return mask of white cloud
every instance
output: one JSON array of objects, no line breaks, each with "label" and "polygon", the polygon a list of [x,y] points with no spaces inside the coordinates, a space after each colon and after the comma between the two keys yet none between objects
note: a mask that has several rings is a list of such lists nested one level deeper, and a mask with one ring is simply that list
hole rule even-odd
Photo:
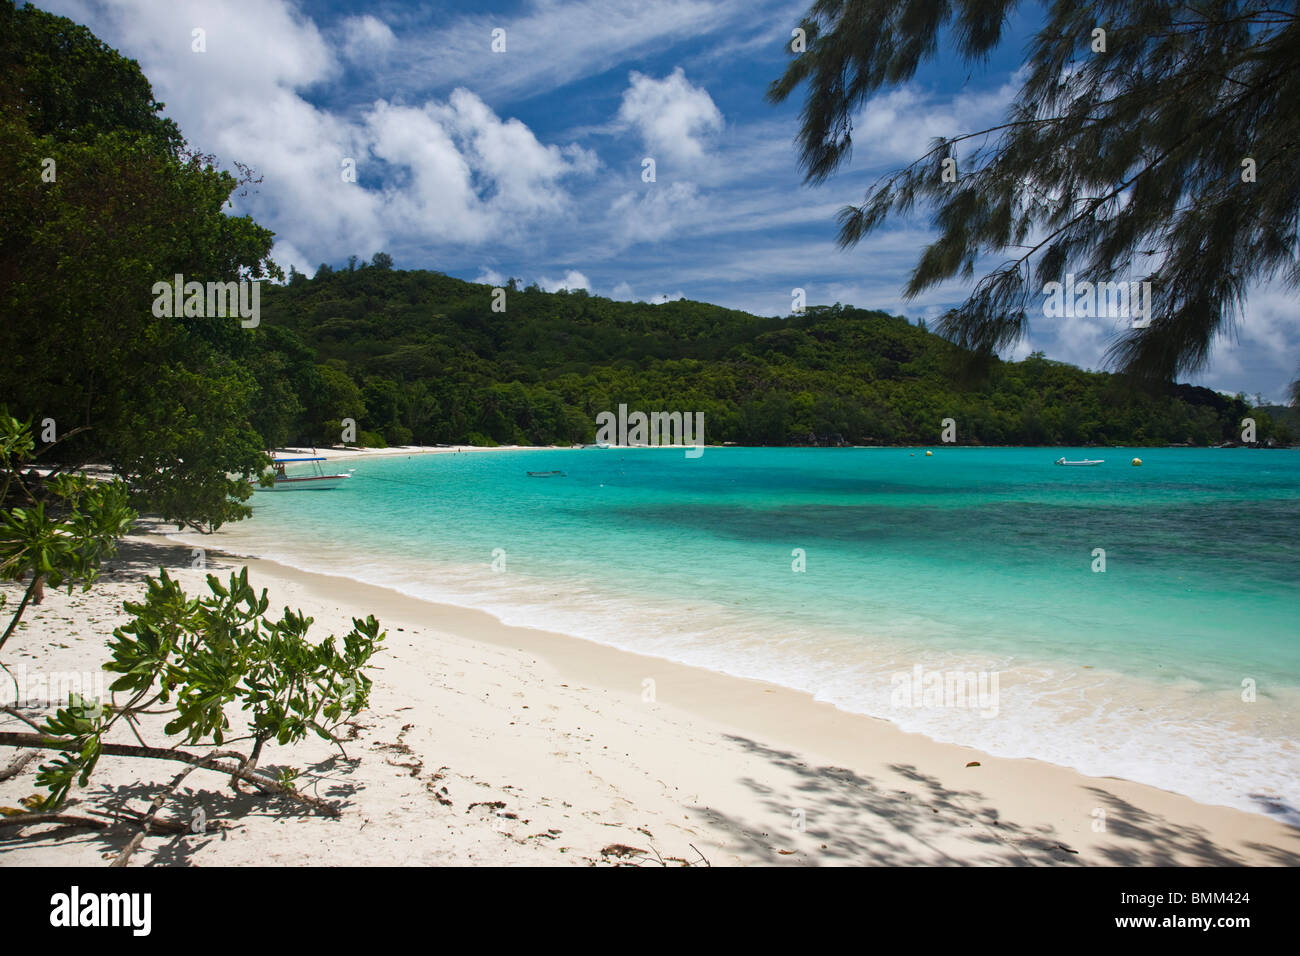
[{"label": "white cloud", "polygon": [[[385,183],[382,189],[362,189],[374,206],[373,216],[404,239],[481,243],[506,240],[539,216],[561,214],[570,200],[559,180],[571,174],[591,171],[595,159],[583,149],[542,144],[525,124],[516,119],[502,119],[474,94],[458,87],[445,103],[430,101],[419,107],[392,105],[381,99],[363,114],[356,136],[365,152],[384,164],[374,171]],[[370,170],[359,164],[363,178]]]},{"label": "white cloud", "polygon": [[[221,2],[123,0],[114,4],[74,4],[70,14],[86,23],[103,39],[139,61],[158,98],[167,104],[166,114],[177,120],[188,139],[226,164],[237,159],[250,164],[265,180],[259,192],[235,201],[236,212],[248,212],[277,233],[277,238],[316,258],[332,258],[344,252],[383,248],[388,234],[373,196],[340,178],[343,158],[362,159],[366,147],[354,123],[309,104],[298,92],[340,75],[340,61],[313,22],[284,0],[229,0]],[[190,37],[196,27],[206,31],[206,53],[192,52]]]},{"label": "white cloud", "polygon": [[308,276],[314,275],[316,264],[311,263],[306,255],[301,252],[294,244],[282,239],[276,239],[271,252],[271,258],[284,272],[287,278],[291,266],[297,271]]},{"label": "white cloud", "polygon": [[636,129],[650,155],[686,163],[696,162],[704,157],[704,141],[723,128],[723,117],[710,96],[703,88],[694,86],[687,80],[682,69],[678,67],[664,79],[658,80],[635,71],[629,74],[630,87],[625,91],[617,116],[618,122]]},{"label": "white cloud", "polygon": [[[616,296],[669,299],[673,289],[769,315],[788,312],[790,287],[807,287],[810,302],[840,301],[930,316],[964,299],[970,284],[946,283],[914,302],[902,303],[899,292],[932,230],[908,220],[848,251],[833,247],[835,209],[857,198],[879,169],[915,159],[935,136],[974,130],[1002,118],[1019,79],[988,90],[923,89],[917,83],[876,97],[855,118],[858,156],[833,182],[801,190],[791,138],[797,103],[773,112],[745,112],[725,122],[704,84],[727,83],[738,59],[767,42],[784,42],[796,0],[756,4],[748,0],[523,0],[507,14],[441,13],[420,5],[386,5],[382,15],[312,14],[298,0],[43,0],[42,6],[71,17],[140,63],[167,109],[196,147],[251,164],[266,181],[234,205],[276,232],[276,261],[307,271],[319,263],[386,249],[414,267],[423,264],[505,282],[493,265],[528,276],[578,263],[604,288],[617,275]],[[1219,340],[1209,372],[1195,379],[1230,391],[1278,388],[1294,375],[1300,318],[1287,295],[1253,293],[1236,340]],[[1035,317],[1033,343],[1053,356],[1097,367],[1113,330]],[[594,176],[599,163],[577,131],[545,141],[509,113],[552,106],[574,122],[606,120],[582,133],[622,149],[616,175]],[[596,115],[577,108],[565,84],[606,74],[621,80],[630,67],[683,53],[685,68],[657,78],[640,73],[602,91],[609,98]],[[659,160],[659,183],[639,183],[642,140]],[[506,28],[509,53],[490,53],[491,28]],[[191,53],[189,32],[197,26],[207,31],[207,53]],[[361,181],[345,184],[339,175],[343,158],[355,159]],[[654,255],[626,255],[635,242],[664,242]],[[589,288],[584,274],[539,282]],[[377,73],[355,67],[376,61],[384,65]]]},{"label": "white cloud", "polygon": [[[526,97],[548,92],[572,82],[603,73],[644,54],[654,54],[681,40],[696,41],[705,36],[726,37],[748,24],[754,16],[753,0],[578,0],[525,0],[513,14],[474,12],[453,17],[412,11],[391,60],[395,69],[384,75],[385,96],[442,86],[467,85],[491,102],[501,97]],[[505,30],[506,53],[492,53],[492,29]]]},{"label": "white cloud", "polygon": [[704,214],[704,203],[693,184],[686,182],[674,182],[668,185],[650,184],[642,191],[630,191],[622,194],[615,199],[610,208],[611,215],[617,218],[621,234],[627,241],[656,241],[667,237],[682,227],[701,220]]},{"label": "white cloud", "polygon": [[373,65],[373,61],[382,57],[396,46],[397,40],[390,26],[370,14],[348,17],[341,25],[344,55],[351,61]]},{"label": "white cloud", "polygon": [[[582,289],[590,291],[592,287],[588,277],[583,273],[574,269],[568,269],[562,278],[556,279],[544,276],[540,276],[533,280],[543,291],[552,292]],[[482,267],[473,282],[504,288],[509,280],[506,275],[492,268]],[[520,286],[525,287],[534,283],[521,278]]]},{"label": "white cloud", "polygon": [[[912,86],[903,86],[875,96],[867,102],[854,119],[854,133],[855,165],[866,166],[885,163],[910,162],[921,157],[930,147],[935,137],[951,137],[995,125],[1002,119],[1021,86],[1022,76],[1014,74],[999,88],[942,97],[927,93]],[[958,157],[972,150],[974,140],[959,148]]]},{"label": "white cloud", "polygon": [[576,270],[568,270],[562,279],[556,280],[545,277],[539,278],[538,284],[544,291],[553,292],[564,290],[574,290],[581,289],[590,291],[590,282],[584,274]]},{"label": "white cloud", "polygon": [[[595,169],[595,156],[576,146],[544,145],[520,120],[501,117],[470,91],[457,87],[445,101],[429,100],[422,106],[392,105],[381,99],[355,113],[323,109],[306,100],[305,91],[342,75],[344,59],[363,49],[388,48],[391,30],[374,16],[350,17],[337,32],[342,47],[328,44],[315,23],[287,0],[225,0],[221,2],[123,0],[113,5],[55,0],[55,6],[86,23],[110,44],[135,57],[189,140],[228,165],[237,158],[265,177],[261,190],[233,204],[276,232],[277,246],[292,250],[294,264],[393,247],[393,239],[412,244],[433,241],[480,244],[514,235],[537,216],[562,214],[570,198],[559,180]],[[189,37],[196,26],[206,30],[206,53],[192,52]],[[354,162],[359,181],[347,182],[341,174],[345,159]]]},{"label": "white cloud", "polygon": [[[1001,352],[1000,356],[1003,360],[1015,362],[1022,361],[1036,350],[1029,335],[1027,335],[1019,341]],[[1056,357],[1059,362],[1066,360]],[[1090,367],[1085,364],[1079,367]]]},{"label": "white cloud", "polygon": [[363,138],[368,152],[387,167],[378,171],[387,181],[381,192],[370,190],[386,228],[397,229],[404,238],[481,243],[505,238],[539,215],[561,213],[569,198],[558,182],[566,175],[591,169],[591,157],[583,151],[541,144],[528,127],[516,119],[502,120],[474,94],[458,87],[444,104],[432,100],[421,107],[398,106],[379,100],[363,115]]},{"label": "white cloud", "polygon": [[[337,56],[310,18],[303,17],[293,4],[280,0],[248,0],[151,2],[147,0],[117,0],[112,4],[73,4],[102,36],[109,36],[139,61],[154,87],[167,88],[169,113],[175,114],[182,104],[196,115],[218,89],[223,91],[223,106],[240,103],[239,96],[264,92],[272,88],[302,88],[321,82],[338,74]],[[192,50],[192,30],[204,30],[205,53]]]},{"label": "white cloud", "polygon": [[625,281],[620,281],[613,289],[610,294],[610,298],[622,301],[635,301],[636,298],[629,283]]},{"label": "white cloud", "polygon": [[1259,390],[1270,400],[1285,404],[1287,387],[1299,374],[1296,343],[1300,341],[1300,313],[1295,304],[1295,293],[1279,281],[1258,283],[1248,290],[1248,301],[1232,334],[1217,336],[1209,368],[1203,377],[1205,385],[1233,394],[1239,391],[1252,394]]},{"label": "white cloud", "polygon": [[595,155],[574,145],[565,149],[541,144],[528,127],[517,119],[501,120],[479,97],[462,87],[452,92],[448,105],[426,109],[462,143],[462,151],[472,163],[476,173],[492,181],[495,203],[514,212],[525,214],[554,211],[563,204],[563,197],[553,186],[556,180],[570,172],[591,172],[597,165]]}]

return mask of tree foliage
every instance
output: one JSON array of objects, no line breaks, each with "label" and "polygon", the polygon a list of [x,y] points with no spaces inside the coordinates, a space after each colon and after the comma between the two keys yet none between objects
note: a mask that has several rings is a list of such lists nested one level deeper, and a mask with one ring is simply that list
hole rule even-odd
[{"label": "tree foliage", "polygon": [[[492,289],[432,272],[363,270],[331,272],[267,291],[262,322],[295,357],[297,398],[303,409],[286,426],[295,443],[336,443],[342,418],[354,418],[364,442],[401,443],[557,444],[594,441],[596,413],[627,403],[631,409],[704,411],[709,441],[749,444],[922,443],[938,441],[944,417],[957,419],[959,441],[992,444],[1209,444],[1238,439],[1248,404],[1202,388],[1167,385],[1136,392],[1110,374],[1088,372],[1036,355],[1021,362],[991,361],[986,378],[974,388],[958,387],[951,373],[964,355],[958,347],[895,315],[843,306],[815,306],[787,318],[761,317],[689,300],[653,305],[568,293],[506,290],[506,312],[492,312]],[[1259,438],[1289,441],[1290,432],[1262,421]]]},{"label": "tree foliage", "polygon": [[[156,315],[154,285],[181,273],[185,281],[230,281],[281,276],[268,257],[272,234],[250,220],[224,211],[237,179],[185,144],[136,65],[66,19],[0,1],[0,309],[0,340],[0,579],[22,584],[16,608],[0,595],[8,619],[0,636],[2,653],[45,586],[89,588],[142,507],[205,531],[247,514],[251,478],[264,466],[266,440],[279,438],[319,378],[310,354],[289,335],[242,328],[237,317]],[[338,809],[295,789],[293,769],[273,777],[256,772],[266,742],[290,745],[313,733],[337,743],[333,730],[367,705],[371,682],[362,669],[384,639],[375,618],[357,619],[343,639],[309,640],[311,619],[288,608],[273,618],[266,593],[255,594],[243,569],[224,583],[209,575],[209,595],[190,598],[164,569],[150,580],[143,601],[124,604],[130,620],[115,630],[105,669],[117,675],[108,701],[72,697],[33,715],[29,700],[0,709],[37,732],[0,731],[0,745],[57,751],[35,777],[46,795],[25,801],[29,814],[3,808],[4,827],[42,822],[64,805],[73,786],[86,786],[103,755],[178,760],[188,765],[141,818],[142,828],[117,859],[123,865],[156,820],[156,812],[189,772],[202,767],[332,813]],[[250,749],[189,754],[176,747],[229,747],[234,726],[247,726]],[[159,747],[143,742],[144,717],[171,712]],[[116,477],[103,481],[80,472],[90,460],[110,464]],[[42,446],[38,448],[31,420],[41,420]],[[27,420],[21,423],[3,408],[6,400]],[[128,729],[139,745],[119,742]]]},{"label": "tree foliage", "polygon": [[[335,741],[334,730],[366,707],[372,682],[362,670],[384,638],[373,616],[355,620],[340,649],[333,635],[316,644],[306,638],[313,619],[286,608],[278,620],[269,618],[267,593],[255,594],[244,568],[223,585],[214,574],[207,577],[210,596],[190,598],[165,570],[148,579],[145,600],[123,605],[132,618],[116,630],[105,670],[121,675],[111,684],[112,701],[89,700],[75,695],[48,715],[40,729],[43,739],[19,741],[59,751],[56,758],[38,769],[37,784],[47,790],[41,809],[60,807],[74,784],[84,788],[105,750],[106,738],[116,725],[137,727],[142,715],[161,705],[174,714],[163,733],[180,738],[176,745],[221,746],[228,743],[232,707],[246,712],[252,751],[238,763],[242,775],[252,774],[267,741],[289,746],[312,734]],[[282,772],[273,780],[279,789],[291,789],[296,772]]]},{"label": "tree foliage", "polygon": [[[131,619],[114,631],[104,669],[116,675],[107,701],[73,694],[34,719],[23,699],[0,710],[31,725],[38,733],[0,732],[0,745],[56,750],[56,757],[38,767],[36,781],[46,795],[26,802],[36,812],[62,808],[74,786],[85,787],[104,754],[177,760],[230,773],[232,777],[332,812],[334,808],[296,792],[291,768],[272,778],[255,773],[265,743],[291,745],[312,734],[337,742],[334,730],[367,706],[372,682],[363,670],[385,637],[374,617],[356,619],[340,645],[332,635],[316,643],[307,637],[313,619],[286,607],[278,619],[270,616],[268,594],[253,591],[244,567],[224,584],[213,575],[207,576],[209,595],[190,598],[165,569],[148,579],[144,600],[123,604]],[[89,588],[137,516],[128,506],[126,484],[61,473],[36,486],[30,466],[38,451],[30,428],[0,411],[0,580],[28,582],[0,637],[0,651],[4,651],[42,585]],[[233,715],[244,710],[249,751],[220,750],[199,758],[175,748],[179,746],[230,747]],[[143,716],[171,712],[162,733],[177,738],[167,746],[147,746],[141,736]],[[140,746],[109,743],[114,729],[131,731]],[[25,816],[9,814],[5,825],[22,824]],[[20,688],[0,658],[0,670]],[[123,863],[138,841],[122,853]]]},{"label": "tree foliage", "polygon": [[[10,640],[31,600],[38,600],[44,586],[88,589],[97,576],[100,563],[115,554],[117,540],[128,531],[137,514],[127,505],[127,488],[123,481],[99,482],[81,475],[60,474],[44,479],[29,468],[26,475],[22,472],[38,452],[29,424],[20,423],[0,407],[0,580],[26,582],[21,599],[0,637],[0,651]],[[0,609],[8,602],[0,593]]]},{"label": "tree foliage", "polygon": [[[966,302],[944,318],[940,331],[974,353],[990,353],[1018,341],[1027,329],[1029,300],[1070,270],[1080,282],[1151,281],[1154,309],[1148,326],[1124,331],[1109,354],[1125,372],[1162,381],[1205,366],[1215,334],[1232,330],[1252,282],[1277,278],[1293,288],[1300,280],[1297,220],[1300,204],[1300,27],[1294,3],[1269,0],[1090,0],[1053,0],[1030,44],[1023,84],[1003,123],[986,130],[952,131],[914,163],[879,180],[860,203],[841,212],[840,244],[851,246],[889,220],[922,205],[931,209],[939,235],[923,252],[904,291],[910,297],[953,277],[974,278],[986,256],[1009,256],[981,278]],[[851,155],[854,116],[882,89],[907,81],[948,43],[965,62],[978,62],[995,48],[1020,0],[817,0],[801,24],[809,40],[768,92],[778,103],[806,85],[798,143],[808,181],[824,180]],[[941,173],[949,159],[957,162],[956,182]]]},{"label": "tree foliage", "polygon": [[[106,461],[130,481],[136,506],[208,529],[245,514],[239,486],[264,460],[249,452],[265,447],[251,420],[263,407],[247,366],[255,366],[261,338],[233,317],[161,317],[153,314],[154,284],[182,274],[185,281],[231,281],[281,275],[268,256],[273,235],[246,216],[231,216],[224,210],[238,180],[184,144],[174,124],[164,118],[140,69],[65,18],[0,2],[0,241],[0,351],[7,365],[0,379],[0,401],[23,417],[52,421],[60,435],[77,433],[50,452],[51,460],[70,470],[89,461]],[[242,477],[227,485],[227,472]]]}]

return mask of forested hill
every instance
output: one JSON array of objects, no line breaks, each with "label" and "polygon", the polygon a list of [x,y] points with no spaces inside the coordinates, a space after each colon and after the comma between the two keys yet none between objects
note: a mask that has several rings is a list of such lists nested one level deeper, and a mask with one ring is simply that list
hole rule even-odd
[{"label": "forested hill", "polygon": [[[1135,393],[1110,374],[1087,372],[1037,355],[1018,363],[995,362],[986,380],[967,388],[953,384],[953,345],[900,317],[848,307],[810,307],[803,315],[770,319],[686,299],[657,305],[609,300],[579,292],[546,293],[534,287],[506,289],[503,311],[493,311],[493,289],[430,271],[393,271],[382,254],[372,264],[336,271],[323,266],[312,280],[294,272],[286,286],[267,287],[262,298],[262,389],[280,392],[257,427],[269,441],[337,442],[342,418],[356,419],[361,443],[549,444],[593,441],[597,413],[627,404],[630,410],[704,412],[707,441],[747,444],[938,443],[944,418],[954,418],[960,444],[1209,444],[1238,438],[1247,405],[1204,388],[1172,385],[1157,394]],[[1261,441],[1276,433],[1267,418],[1260,422]]]}]

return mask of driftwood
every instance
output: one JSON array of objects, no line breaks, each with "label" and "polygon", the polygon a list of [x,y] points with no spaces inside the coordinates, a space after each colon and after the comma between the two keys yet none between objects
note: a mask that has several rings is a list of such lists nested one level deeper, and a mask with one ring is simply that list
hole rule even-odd
[{"label": "driftwood", "polygon": [[[243,780],[266,792],[276,794],[309,807],[331,817],[341,816],[337,805],[283,785],[259,773],[242,770],[242,763],[228,763],[211,759],[218,756],[229,756],[229,751],[218,754],[200,755],[179,750],[138,745],[105,743],[101,748],[102,755],[138,757],[188,763],[206,762],[206,768]],[[6,732],[0,732],[0,746],[27,747],[51,750],[65,750],[67,746],[56,739],[37,734]],[[244,755],[236,753],[241,762]]]},{"label": "driftwood", "polygon": [[149,809],[141,822],[141,827],[128,844],[119,854],[110,866],[114,868],[125,867],[133,853],[137,850],[151,830],[158,812],[163,806],[167,798],[172,795],[190,773],[208,764],[213,760],[222,757],[230,757],[241,758],[242,754],[231,751],[216,751],[194,760],[173,779],[167,787],[155,797]]},{"label": "driftwood", "polygon": [[16,708],[11,706],[0,706],[0,713],[5,713],[15,718],[31,727],[39,732],[41,728],[39,723],[24,714]]},{"label": "driftwood", "polygon": [[[72,826],[84,826],[100,829],[143,822],[144,815],[131,810],[120,809],[112,812],[96,809],[87,809],[88,816],[62,811],[45,811],[0,815],[0,828],[54,823]],[[151,829],[160,833],[186,834],[190,829],[183,823],[155,817],[150,824]],[[215,822],[212,827],[217,828]]]},{"label": "driftwood", "polygon": [[[86,812],[95,816],[104,818],[112,824],[121,824],[142,823],[145,815],[127,808],[117,808],[112,811],[88,808]],[[180,834],[190,833],[189,828],[185,823],[156,817],[151,821],[151,829],[161,833]],[[210,824],[210,828],[217,829],[217,823]]]},{"label": "driftwood", "polygon": [[0,815],[0,828],[53,823],[84,826],[100,829],[107,829],[114,825],[113,821],[63,812],[33,812],[17,814]]},{"label": "driftwood", "polygon": [[37,756],[37,751],[25,751],[16,755],[10,763],[4,770],[0,770],[0,782],[10,779],[19,774],[27,764]]}]

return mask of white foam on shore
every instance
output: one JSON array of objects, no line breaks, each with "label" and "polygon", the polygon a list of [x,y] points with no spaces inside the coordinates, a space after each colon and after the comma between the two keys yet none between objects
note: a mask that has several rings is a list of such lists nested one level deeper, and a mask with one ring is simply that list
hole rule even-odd
[{"label": "white foam on shore", "polygon": [[[1300,789],[1300,692],[1261,688],[1256,703],[1243,703],[1239,687],[1208,688],[1194,681],[1156,683],[1109,671],[1006,656],[989,658],[927,648],[926,623],[904,621],[854,634],[807,628],[758,613],[757,608],[697,600],[662,606],[633,591],[581,580],[547,580],[518,573],[493,574],[488,563],[471,566],[361,558],[354,549],[320,542],[309,558],[295,551],[260,547],[252,535],[242,546],[230,535],[221,535],[224,551],[263,558],[303,571],[338,576],[398,591],[414,598],[486,611],[509,625],[539,628],[650,656],[803,691],[844,711],[885,719],[937,741],[970,746],[998,757],[1040,759],[1098,777],[1121,777],[1182,794],[1202,802],[1269,814],[1300,827],[1300,814],[1290,807]],[[974,707],[896,705],[894,675],[911,673],[918,664],[925,671],[999,673],[997,716],[984,716]],[[203,546],[200,537],[167,535],[190,546]],[[671,688],[660,687],[660,699],[671,699]]]}]

